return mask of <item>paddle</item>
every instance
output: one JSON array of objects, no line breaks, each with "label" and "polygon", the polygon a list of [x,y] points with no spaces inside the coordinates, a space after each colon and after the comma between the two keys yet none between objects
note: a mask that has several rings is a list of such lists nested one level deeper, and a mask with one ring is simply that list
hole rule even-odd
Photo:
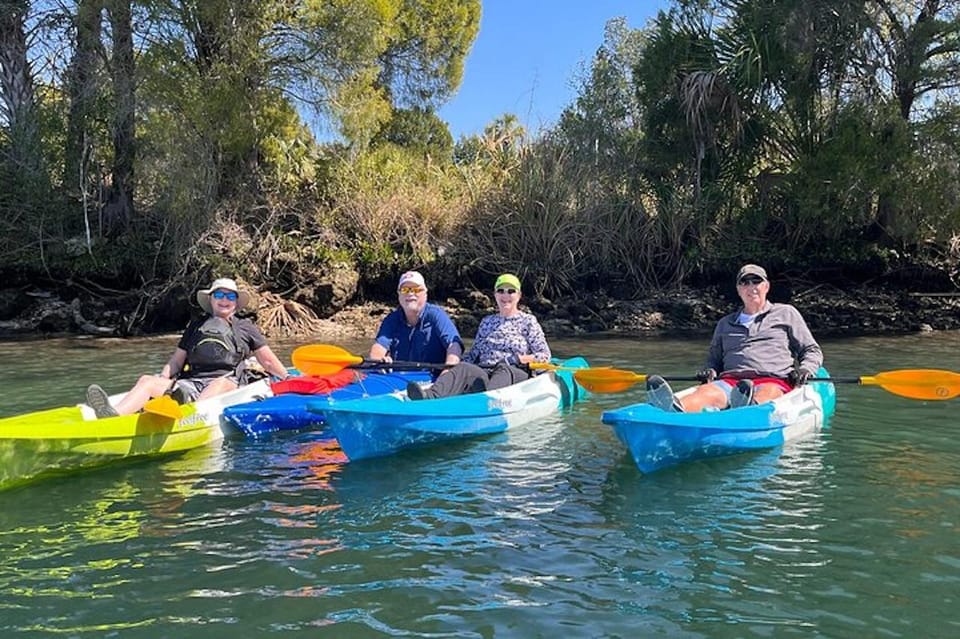
[{"label": "paddle", "polygon": [[[577,369],[574,375],[575,380],[582,386],[591,392],[604,393],[612,393],[625,391],[637,383],[644,383],[649,375],[635,373],[631,371],[606,367],[597,367],[595,368]],[[664,378],[668,381],[699,381],[696,376],[689,377],[672,377]]]},{"label": "paddle", "polygon": [[567,371],[578,371],[589,370],[582,367],[567,367],[547,362],[530,362],[524,365],[531,370],[549,370],[554,371],[558,370]]},{"label": "paddle", "polygon": [[[821,382],[848,383],[870,386],[878,386],[893,394],[913,399],[926,400],[948,400],[960,395],[960,374],[951,371],[932,369],[904,369],[883,372],[870,376],[843,378],[810,378],[809,383]],[[640,374],[625,370],[609,368],[590,368],[578,370],[574,375],[576,381],[589,391],[600,393],[612,393],[626,390],[635,384],[646,381],[648,375]],[[668,377],[666,381],[698,381],[697,377]]]},{"label": "paddle", "polygon": [[340,347],[322,344],[313,344],[297,347],[292,354],[292,361],[295,367],[307,375],[320,377],[336,373],[345,368],[383,369],[404,370],[427,370],[448,368],[450,365],[443,364],[403,361],[385,362],[367,359],[352,354]]}]

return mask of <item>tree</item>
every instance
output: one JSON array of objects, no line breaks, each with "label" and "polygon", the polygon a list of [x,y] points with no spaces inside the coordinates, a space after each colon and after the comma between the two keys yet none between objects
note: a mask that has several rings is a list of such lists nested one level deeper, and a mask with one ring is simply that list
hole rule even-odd
[{"label": "tree", "polygon": [[372,140],[372,144],[389,143],[420,152],[437,160],[446,161],[452,157],[453,141],[446,123],[431,110],[415,107],[411,109],[396,109],[390,120]]},{"label": "tree", "polygon": [[606,22],[604,42],[595,54],[589,70],[580,80],[578,94],[574,104],[564,110],[560,118],[558,130],[565,143],[570,146],[574,157],[591,158],[591,163],[610,174],[632,173],[629,158],[642,130],[641,109],[634,96],[633,69],[640,61],[643,51],[645,36],[643,31],[629,29],[624,18],[616,18]]},{"label": "tree", "polygon": [[[267,128],[272,121],[263,114],[286,100],[310,106],[329,120],[352,145],[361,150],[394,116],[394,109],[433,110],[434,105],[445,100],[461,81],[463,60],[476,34],[479,22],[479,0],[306,0],[291,2],[278,0],[181,0],[173,4],[154,3],[150,11],[161,28],[151,39],[150,86],[164,92],[162,99],[182,103],[175,109],[187,115],[219,169],[221,185],[243,183],[262,159],[261,142],[277,132]],[[176,94],[175,86],[191,87]]]},{"label": "tree", "polygon": [[895,98],[901,117],[910,122],[916,103],[928,94],[940,94],[960,86],[960,4],[955,0],[924,0],[920,2],[904,2],[892,0],[872,0],[867,3],[874,21],[868,34],[869,53],[879,64],[874,67],[877,71],[876,84],[889,90]]},{"label": "tree", "polygon": [[136,153],[135,117],[136,113],[135,84],[135,72],[130,0],[107,0],[107,11],[110,19],[112,41],[111,74],[114,102],[112,130],[113,153],[112,178],[104,211],[105,222],[108,229],[126,228],[134,215],[134,169]]},{"label": "tree", "polygon": [[[865,38],[865,52],[875,63],[864,69],[874,73],[868,78],[874,99],[894,102],[904,123],[911,123],[919,110],[929,111],[938,96],[943,96],[960,85],[960,4],[954,0],[924,0],[920,2],[899,2],[892,0],[870,0],[868,4],[873,21]],[[879,194],[876,221],[872,229],[872,235],[889,243],[895,241],[901,217],[899,191],[891,181]],[[889,122],[883,126],[885,138],[892,143],[897,137],[902,123]],[[895,165],[905,159],[892,152],[886,155],[885,172],[891,173]]]},{"label": "tree", "polygon": [[291,83],[304,88],[303,96],[320,111],[332,114],[341,127],[341,133],[356,147],[363,148],[391,117],[391,110],[417,108],[434,110],[454,92],[461,82],[464,60],[477,34],[480,16],[480,0],[343,0],[332,2],[309,1],[296,24],[298,39],[283,38],[280,46],[287,60],[296,60],[293,67],[300,73]]},{"label": "tree", "polygon": [[421,106],[434,107],[443,102],[454,92],[461,82],[464,61],[478,32],[481,8],[480,0],[407,0],[399,3],[400,7],[389,33],[386,48],[377,56],[381,72],[377,83],[389,91],[395,103],[401,106]]},{"label": "tree", "polygon": [[6,123],[9,133],[9,151],[7,160],[17,173],[34,178],[42,176],[44,163],[41,152],[39,121],[31,67],[27,55],[27,42],[25,24],[29,3],[25,0],[0,0],[0,120]]},{"label": "tree", "polygon": [[66,87],[69,106],[64,157],[64,186],[68,193],[79,196],[87,187],[89,179],[87,165],[93,144],[92,119],[100,88],[101,16],[104,0],[78,0],[74,23],[74,39],[73,56],[67,74]]}]

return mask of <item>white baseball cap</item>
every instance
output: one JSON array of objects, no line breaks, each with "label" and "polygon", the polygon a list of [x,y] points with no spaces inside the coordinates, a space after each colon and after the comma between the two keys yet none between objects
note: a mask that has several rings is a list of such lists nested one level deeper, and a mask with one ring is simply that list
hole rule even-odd
[{"label": "white baseball cap", "polygon": [[403,286],[409,284],[414,284],[426,290],[427,288],[424,278],[418,271],[407,271],[401,275],[398,284],[398,290]]}]

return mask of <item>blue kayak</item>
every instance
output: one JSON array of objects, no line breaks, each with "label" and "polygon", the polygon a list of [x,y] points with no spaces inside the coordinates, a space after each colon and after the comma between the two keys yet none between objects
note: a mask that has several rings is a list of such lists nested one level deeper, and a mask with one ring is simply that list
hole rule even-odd
[{"label": "blue kayak", "polygon": [[334,402],[358,400],[405,389],[408,381],[430,382],[430,371],[416,371],[392,372],[372,371],[367,373],[363,379],[333,390],[324,395],[287,393],[230,407],[223,411],[223,423],[228,432],[238,432],[248,437],[256,438],[280,431],[309,429],[321,427],[324,423],[323,413],[308,410],[307,403],[319,401]]},{"label": "blue kayak", "polygon": [[[684,462],[760,449],[773,448],[825,427],[835,410],[835,389],[833,383],[812,381],[771,402],[733,409],[695,413],[666,412],[647,403],[639,403],[602,413],[602,422],[612,426],[615,433],[628,449],[639,469],[646,473]],[[816,377],[828,377],[826,371],[821,368]]]},{"label": "blue kayak", "polygon": [[573,380],[574,369],[588,367],[584,358],[574,358],[555,364],[572,370],[552,370],[508,387],[488,392],[425,400],[410,400],[404,391],[360,401],[326,401],[319,399],[308,403],[309,408],[323,415],[331,432],[338,440],[343,451],[350,460],[384,456],[406,449],[462,438],[496,433],[541,419],[573,404],[590,394]]}]

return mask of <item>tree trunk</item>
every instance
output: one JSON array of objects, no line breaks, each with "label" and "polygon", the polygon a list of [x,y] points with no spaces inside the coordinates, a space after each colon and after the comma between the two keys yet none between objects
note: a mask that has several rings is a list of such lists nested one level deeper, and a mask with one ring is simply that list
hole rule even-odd
[{"label": "tree trunk", "polygon": [[[924,0],[913,22],[896,29],[891,29],[893,45],[890,49],[893,56],[893,90],[901,118],[909,124],[912,109],[917,97],[919,84],[924,75],[923,66],[930,63],[930,50],[937,38],[946,39],[945,35],[956,35],[954,31],[937,26],[938,14],[942,8],[940,0]],[[900,214],[896,193],[887,187],[879,192],[876,219],[867,234],[868,238],[877,240],[886,245],[896,245],[895,230]],[[895,14],[890,3],[880,2],[892,23],[896,23]],[[892,172],[892,162],[883,167],[885,173]]]},{"label": "tree trunk", "polygon": [[115,231],[128,228],[134,213],[134,165],[136,156],[135,133],[135,72],[131,12],[131,0],[109,0],[107,6],[112,32],[113,53],[112,60],[112,80],[114,95],[113,144],[114,155],[112,171],[112,182],[104,211],[104,222],[108,229]]},{"label": "tree trunk", "polygon": [[98,90],[97,59],[100,43],[103,0],[82,0],[78,4],[76,18],[76,40],[74,54],[68,73],[68,83],[69,109],[66,134],[63,183],[66,192],[78,199],[88,184],[88,171],[84,168],[92,145],[89,122]]}]

